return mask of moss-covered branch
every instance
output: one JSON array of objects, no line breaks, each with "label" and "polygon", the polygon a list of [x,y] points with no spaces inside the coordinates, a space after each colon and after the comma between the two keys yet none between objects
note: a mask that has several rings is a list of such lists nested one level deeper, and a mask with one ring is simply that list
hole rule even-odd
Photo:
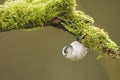
[{"label": "moss-covered branch", "polygon": [[14,1],[7,2],[3,5],[0,6],[0,29],[1,31],[8,30],[24,28],[42,27],[46,24],[46,23],[54,18],[58,17],[58,16],[63,14],[66,13],[73,11],[75,4],[74,5],[74,0],[67,0],[67,3],[66,0],[12,0]]},{"label": "moss-covered branch", "polygon": [[95,27],[93,23],[94,23],[94,20],[83,12],[79,11],[77,11],[72,14],[68,16],[68,15],[62,17],[61,19],[63,19],[63,23],[62,23],[64,26],[66,30],[67,30],[76,36],[79,41],[84,45],[90,49],[98,52],[102,54],[98,57],[103,56],[112,56],[114,58],[119,58],[119,46],[114,42],[110,39],[106,31],[105,33],[103,29],[99,29],[98,27]]},{"label": "moss-covered branch", "polygon": [[111,40],[106,32],[103,31],[103,29],[100,29],[94,26],[94,19],[84,13],[75,9],[75,4],[76,6],[75,0],[11,0],[11,1],[4,3],[6,4],[0,5],[0,31],[8,31],[16,29],[25,29],[41,27],[49,26],[53,26],[57,28],[60,28],[71,33],[76,36],[79,41],[84,45],[92,50],[99,52],[103,55],[111,56],[117,58],[119,57],[119,48],[116,43]]}]

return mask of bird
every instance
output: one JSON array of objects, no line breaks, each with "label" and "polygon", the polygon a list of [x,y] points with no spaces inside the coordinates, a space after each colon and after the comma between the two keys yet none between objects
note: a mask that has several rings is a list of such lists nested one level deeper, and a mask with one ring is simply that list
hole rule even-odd
[{"label": "bird", "polygon": [[80,60],[84,58],[87,52],[87,48],[84,46],[78,41],[74,41],[72,42],[68,45],[64,46],[64,49],[63,47],[62,52],[63,56],[64,56],[68,59],[72,61],[75,61]]}]

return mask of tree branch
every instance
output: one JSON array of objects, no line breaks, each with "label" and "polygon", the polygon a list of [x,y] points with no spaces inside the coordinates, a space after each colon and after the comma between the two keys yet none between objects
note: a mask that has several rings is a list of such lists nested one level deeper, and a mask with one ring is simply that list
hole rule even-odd
[{"label": "tree branch", "polygon": [[115,58],[119,58],[119,48],[117,44],[110,39],[107,33],[108,32],[104,32],[103,29],[100,29],[94,26],[94,22],[93,18],[87,15],[83,12],[81,11],[77,11],[75,7],[76,5],[76,4],[75,0],[11,0],[10,2],[6,1],[4,5],[0,5],[0,32],[9,31],[16,29],[27,29],[40,27],[51,26],[55,27],[59,29],[63,29],[63,30],[71,33],[78,38],[76,39],[79,40],[82,44],[90,49],[98,52],[102,54],[101,55],[111,56]]}]

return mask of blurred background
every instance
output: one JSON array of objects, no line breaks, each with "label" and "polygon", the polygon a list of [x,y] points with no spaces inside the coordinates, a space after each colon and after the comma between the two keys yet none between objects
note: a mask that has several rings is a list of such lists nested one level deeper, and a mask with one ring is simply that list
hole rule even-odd
[{"label": "blurred background", "polygon": [[[32,31],[27,32],[22,30],[17,30],[8,32],[4,32],[0,33],[0,80],[120,80],[120,60],[114,60],[111,58],[103,58],[99,60],[95,59],[99,54],[95,52],[89,50],[88,53],[84,59],[80,61],[77,61],[73,62],[68,60],[63,56],[62,55],[61,51],[64,46],[70,43],[76,39],[73,36],[66,32],[51,27],[47,27],[40,30]],[[119,45],[120,45],[120,36],[119,38],[120,31],[119,33],[120,27],[120,0],[77,0],[77,9],[83,11],[87,14],[91,16],[95,19],[95,25],[100,27],[101,28],[105,29],[109,34],[110,38],[114,41]],[[0,3],[3,4],[5,0],[0,0]]]}]

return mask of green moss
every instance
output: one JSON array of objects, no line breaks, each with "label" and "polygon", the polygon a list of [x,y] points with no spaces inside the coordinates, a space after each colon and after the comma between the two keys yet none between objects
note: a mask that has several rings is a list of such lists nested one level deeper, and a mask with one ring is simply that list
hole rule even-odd
[{"label": "green moss", "polygon": [[102,56],[107,55],[108,55],[108,56],[112,54],[112,57],[117,57],[117,59],[119,55],[118,52],[119,48],[116,43],[113,42],[109,37],[106,31],[105,33],[104,30],[94,26],[94,24],[93,26],[94,22],[93,18],[89,17],[89,16],[82,12],[78,12],[78,11],[68,16],[61,17],[59,18],[63,20],[62,26],[63,24],[65,28],[65,29],[72,33],[72,34],[77,35],[80,40],[80,42],[88,48],[90,49],[98,52],[101,53]]},{"label": "green moss", "polygon": [[0,12],[0,30],[9,30],[23,28],[23,29],[26,28],[42,27],[46,24],[45,23],[51,20],[59,15],[63,13],[70,13],[74,8],[75,4],[74,0],[16,0],[14,1],[15,0],[7,2],[3,5],[1,5]]},{"label": "green moss", "polygon": [[58,24],[56,24],[56,27],[59,27],[60,24],[62,24],[62,28],[78,37],[80,42],[84,45],[90,49],[98,52],[101,53],[101,56],[105,55],[119,58],[118,49],[119,49],[116,43],[111,40],[108,35],[106,31],[105,33],[104,30],[94,26],[94,19],[83,12],[81,11],[77,11],[75,7],[76,5],[76,4],[75,0],[10,0],[6,2],[5,3],[4,5],[0,5],[0,31],[3,31],[17,29],[26,29],[28,30],[32,28],[33,29],[39,28],[40,27],[44,27],[46,24],[54,19],[58,19]]}]

